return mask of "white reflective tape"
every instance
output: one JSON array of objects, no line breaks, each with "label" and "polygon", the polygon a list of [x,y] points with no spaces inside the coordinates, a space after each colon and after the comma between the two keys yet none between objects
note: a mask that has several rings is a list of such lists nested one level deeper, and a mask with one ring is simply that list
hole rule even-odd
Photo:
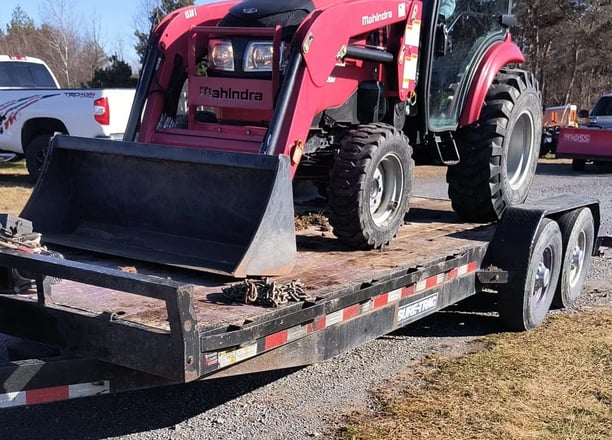
[{"label": "white reflective tape", "polygon": [[444,283],[446,279],[446,273],[442,273],[437,275],[436,282],[437,285]]},{"label": "white reflective tape", "polygon": [[389,303],[400,300],[401,298],[402,288],[399,288],[388,293],[388,303]]},{"label": "white reflective tape", "polygon": [[9,408],[9,407],[25,405],[26,403],[26,392],[12,392],[10,393],[0,394],[0,408]]},{"label": "white reflective tape", "polygon": [[326,315],[326,327],[328,327],[332,325],[342,321],[342,317],[343,315],[342,310],[340,310]]},{"label": "white reflective tape", "polygon": [[374,301],[371,299],[365,302],[360,305],[360,313],[365,313],[370,311],[373,310],[374,306]]},{"label": "white reflective tape", "polygon": [[100,382],[77,384],[69,385],[69,398],[76,398],[80,397],[93,396],[103,394],[108,394],[110,391],[110,381],[100,381]]},{"label": "white reflective tape", "polygon": [[287,341],[289,341],[294,340],[307,335],[307,326],[298,325],[287,330]]},{"label": "white reflective tape", "polygon": [[458,267],[458,276],[460,276],[464,275],[468,273],[468,266],[467,264]]},{"label": "white reflective tape", "polygon": [[415,291],[421,291],[426,289],[426,280],[420,280],[422,281],[418,281],[415,286]]}]

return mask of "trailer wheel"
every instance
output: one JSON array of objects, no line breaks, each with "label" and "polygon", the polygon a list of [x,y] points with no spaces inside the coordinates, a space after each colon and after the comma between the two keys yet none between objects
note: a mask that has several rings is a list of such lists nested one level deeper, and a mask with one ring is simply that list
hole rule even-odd
[{"label": "trailer wheel", "polygon": [[518,69],[503,69],[496,77],[486,96],[479,121],[470,125],[459,129],[456,134],[456,140],[461,162],[447,169],[448,193],[454,210],[461,218],[471,221],[489,221],[499,219],[506,208],[522,203],[526,198],[534,176],[540,148],[542,125],[541,94],[537,82],[532,74]]},{"label": "trailer wheel", "polygon": [[515,273],[508,284],[502,285],[499,290],[499,298],[498,305],[500,318],[507,326],[514,330],[521,331],[536,328],[542,323],[551,305],[561,270],[562,252],[562,238],[560,229],[557,223],[549,219],[543,219],[536,233],[535,240],[529,258],[527,267],[520,273]]},{"label": "trailer wheel", "polygon": [[563,239],[563,255],[561,275],[553,301],[553,306],[558,308],[569,307],[575,303],[579,296],[590,265],[591,255],[593,249],[595,230],[593,216],[590,209],[584,208],[579,210],[573,210],[563,215],[558,221]]},{"label": "trailer wheel", "polygon": [[31,178],[35,183],[38,179],[43,165],[45,161],[51,136],[52,135],[47,134],[39,135],[32,139],[26,148],[25,155],[27,169]]},{"label": "trailer wheel", "polygon": [[406,137],[398,130],[385,124],[368,124],[351,131],[343,140],[331,171],[331,180],[328,193],[330,216],[329,220],[335,234],[338,238],[352,247],[364,249],[379,248],[389,243],[403,223],[404,216],[408,209],[413,164],[411,148]]},{"label": "trailer wheel", "polygon": [[572,162],[572,170],[577,171],[583,171],[585,170],[586,162],[585,160],[579,159],[573,159]]}]

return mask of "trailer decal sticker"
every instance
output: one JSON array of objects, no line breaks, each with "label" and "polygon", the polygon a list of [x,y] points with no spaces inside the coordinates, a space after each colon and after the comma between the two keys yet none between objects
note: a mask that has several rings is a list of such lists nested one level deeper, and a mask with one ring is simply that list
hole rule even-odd
[{"label": "trailer decal sticker", "polygon": [[110,393],[110,381],[101,381],[97,382],[67,385],[15,392],[0,394],[0,408],[6,408],[27,405],[60,401],[76,398]]},{"label": "trailer decal sticker", "polygon": [[[477,262],[472,262],[453,268],[445,272],[427,277],[412,284],[383,293],[357,304],[353,304],[344,308],[316,318],[311,322],[297,325],[280,331],[259,339],[251,344],[235,349],[218,352],[204,353],[203,364],[210,370],[222,368],[252,357],[313,333],[350,320],[374,310],[398,303],[403,299],[413,295],[422,293],[440,286],[459,277],[475,272],[478,266]],[[435,293],[400,307],[397,312],[397,326],[436,309],[438,305],[439,293]]]},{"label": "trailer decal sticker", "polygon": [[414,303],[408,304],[398,309],[397,318],[397,322],[399,326],[404,323],[428,312],[436,309],[438,304],[438,292],[434,293],[434,294],[424,298],[421,300]]}]

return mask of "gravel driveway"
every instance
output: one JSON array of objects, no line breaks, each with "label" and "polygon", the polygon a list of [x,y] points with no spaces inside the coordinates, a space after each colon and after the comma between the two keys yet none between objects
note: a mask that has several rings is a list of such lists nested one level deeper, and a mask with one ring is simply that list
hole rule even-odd
[{"label": "gravel driveway", "polygon": [[[481,335],[502,330],[495,317],[493,295],[481,295],[392,334],[378,339],[327,362],[300,369],[211,381],[144,391],[97,397],[27,408],[20,408],[0,411],[0,439],[76,439],[97,438],[156,439],[292,439],[328,438],[331,431],[350,411],[377,407],[377,403],[369,391],[383,385],[404,369],[434,352],[463,352],[470,349],[469,342]],[[602,224],[600,234],[612,233],[612,169],[600,167],[588,167],[583,173],[573,173],[567,161],[541,161],[529,200],[533,201],[564,193],[598,198],[601,202]],[[612,307],[612,295],[609,282],[612,277],[612,257],[604,256],[595,260],[577,310],[595,307]],[[428,169],[418,170],[414,194],[438,197],[447,197],[443,169]]]}]

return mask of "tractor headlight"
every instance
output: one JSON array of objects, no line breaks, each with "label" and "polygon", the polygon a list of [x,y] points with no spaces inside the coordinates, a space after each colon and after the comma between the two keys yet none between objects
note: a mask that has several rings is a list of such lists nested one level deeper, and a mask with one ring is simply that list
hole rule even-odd
[{"label": "tractor headlight", "polygon": [[[271,71],[273,66],[274,48],[272,42],[266,41],[262,41],[260,42],[250,42],[247,46],[245,51],[244,66],[244,71]],[[280,53],[279,60],[281,69],[285,68],[289,52],[287,43],[283,42],[280,47]]]},{"label": "tractor headlight", "polygon": [[214,69],[228,71],[234,71],[234,56],[232,42],[228,40],[215,40],[213,39],[209,41],[209,47],[210,61]]}]

